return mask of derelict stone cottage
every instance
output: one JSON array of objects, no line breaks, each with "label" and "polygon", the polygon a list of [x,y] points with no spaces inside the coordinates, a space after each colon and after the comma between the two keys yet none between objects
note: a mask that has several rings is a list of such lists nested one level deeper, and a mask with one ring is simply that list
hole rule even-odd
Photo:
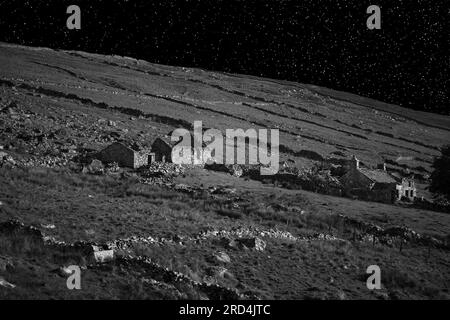
[{"label": "derelict stone cottage", "polygon": [[414,200],[417,196],[417,190],[415,184],[414,179],[410,178],[402,178],[400,183],[397,186],[397,199],[400,200],[403,198],[409,199],[407,200],[411,201],[415,201]]},{"label": "derelict stone cottage", "polygon": [[162,162],[172,162],[172,150],[174,146],[179,142],[177,141],[173,142],[170,138],[164,137],[159,137],[157,138],[156,138],[151,147],[152,152],[155,154],[155,161]]},{"label": "derelict stone cottage", "polygon": [[[188,157],[189,163],[193,164],[195,159],[195,164],[200,165],[204,165],[205,160],[203,160],[203,148],[207,147],[205,143],[201,142],[201,148],[194,148],[195,142],[193,137],[191,136],[183,140],[181,137],[178,141],[171,141],[170,134],[164,137],[160,137],[156,138],[151,147],[152,152],[154,152],[155,156],[155,161],[164,162],[173,162],[174,159],[172,158],[173,152],[174,147],[178,145],[181,147],[183,147],[180,143],[186,144],[183,148],[190,148],[191,152],[191,158]],[[182,158],[182,149],[180,155]]]},{"label": "derelict stone cottage", "polygon": [[102,162],[107,163],[116,162],[120,166],[136,169],[147,165],[155,160],[155,154],[146,150],[140,150],[136,147],[126,145],[121,142],[114,142],[99,152],[97,156]]},{"label": "derelict stone cottage", "polygon": [[392,203],[396,201],[398,197],[397,186],[397,182],[394,177],[389,174],[384,166],[378,169],[370,169],[361,167],[358,159],[354,155],[350,162],[349,170],[340,180],[343,186],[345,195],[349,197],[373,201],[388,203]]}]

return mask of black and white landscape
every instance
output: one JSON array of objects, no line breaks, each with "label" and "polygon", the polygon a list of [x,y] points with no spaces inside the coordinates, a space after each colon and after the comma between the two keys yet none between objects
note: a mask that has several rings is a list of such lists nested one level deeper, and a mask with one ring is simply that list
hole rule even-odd
[{"label": "black and white landscape", "polygon": [[[429,188],[435,176],[436,161],[450,142],[450,116],[411,109],[369,98],[312,84],[190,67],[163,65],[132,57],[24,45],[2,42],[0,46],[0,299],[327,299],[450,299],[450,208],[447,199]],[[261,175],[257,165],[182,165],[171,163],[165,147],[171,148],[169,133],[178,128],[192,130],[193,122],[201,120],[205,128],[279,129],[279,172],[273,175]],[[369,288],[367,267],[376,265],[381,271],[381,289]],[[81,289],[67,287],[73,269],[76,265],[81,273]]]}]

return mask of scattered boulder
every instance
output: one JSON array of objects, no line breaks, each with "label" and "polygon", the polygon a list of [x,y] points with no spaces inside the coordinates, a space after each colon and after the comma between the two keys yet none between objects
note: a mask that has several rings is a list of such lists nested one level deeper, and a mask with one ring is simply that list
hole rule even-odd
[{"label": "scattered boulder", "polygon": [[229,256],[229,255],[224,252],[217,252],[219,253],[215,254],[216,259],[221,262],[226,263],[230,263],[231,261],[230,257]]},{"label": "scattered boulder", "polygon": [[237,177],[241,177],[243,175],[244,171],[242,166],[237,164],[231,165],[224,164],[212,163],[208,164],[208,163],[204,165],[206,169],[219,172],[225,172]]},{"label": "scattered boulder", "polygon": [[72,273],[72,271],[67,267],[61,267],[53,271],[55,272],[62,277],[67,277],[71,275]]},{"label": "scattered boulder", "polygon": [[106,169],[108,173],[115,173],[120,171],[120,168],[117,162],[112,162],[107,164]]},{"label": "scattered boulder", "polygon": [[[69,139],[70,135],[68,129],[64,127],[57,129],[52,132],[48,133],[46,138],[51,139],[61,139],[61,140],[65,139]],[[40,130],[36,130],[35,134],[43,134]]]},{"label": "scattered boulder", "polygon": [[378,300],[389,300],[390,298],[388,293],[384,291],[374,290],[373,292],[375,296]]},{"label": "scattered boulder", "polygon": [[345,293],[346,292],[340,291],[337,293],[337,299],[340,300],[347,300],[347,297]]},{"label": "scattered boulder", "polygon": [[214,194],[235,194],[236,192],[236,188],[221,186],[212,186],[208,188],[209,193]]},{"label": "scattered boulder", "polygon": [[234,275],[229,272],[229,270],[223,267],[219,266],[213,266],[208,268],[205,271],[206,275],[203,278],[203,282],[209,285],[217,285],[219,281],[220,282],[226,281],[230,283],[230,282],[234,285],[236,285],[238,281],[235,279]]},{"label": "scattered boulder", "polygon": [[47,229],[54,229],[57,227],[53,224],[41,224],[41,227]]},{"label": "scattered boulder", "polygon": [[184,184],[178,184],[174,185],[174,190],[175,190],[186,193],[193,193],[195,190],[195,188],[191,186]]},{"label": "scattered boulder", "polygon": [[100,175],[104,173],[104,169],[105,169],[103,164],[100,160],[96,159],[93,159],[90,164],[84,167],[83,169],[83,173],[87,173]]},{"label": "scattered boulder", "polygon": [[10,283],[7,281],[2,277],[0,277],[0,286],[2,286],[6,288],[12,288],[10,289],[17,287],[14,284]]},{"label": "scattered boulder", "polygon": [[0,110],[3,113],[11,115],[16,115],[18,113],[16,109],[18,107],[16,102],[12,101]]},{"label": "scattered boulder", "polygon": [[121,138],[121,134],[118,132],[114,131],[110,131],[106,136],[108,138],[113,139],[117,139]]},{"label": "scattered boulder", "polygon": [[232,165],[229,169],[230,174],[236,177],[241,177],[243,174],[243,170],[241,166],[239,165]]},{"label": "scattered boulder", "polygon": [[12,156],[4,152],[0,152],[0,164],[5,163],[5,164],[16,165],[16,162]]},{"label": "scattered boulder", "polygon": [[[229,238],[224,236],[225,237],[220,237],[218,238],[214,237],[213,239],[213,243],[216,245],[226,248],[233,247]],[[202,240],[206,238],[202,237]]]},{"label": "scattered boulder", "polygon": [[87,234],[85,235],[91,236],[95,235],[95,230],[91,229],[87,229],[83,231]]}]

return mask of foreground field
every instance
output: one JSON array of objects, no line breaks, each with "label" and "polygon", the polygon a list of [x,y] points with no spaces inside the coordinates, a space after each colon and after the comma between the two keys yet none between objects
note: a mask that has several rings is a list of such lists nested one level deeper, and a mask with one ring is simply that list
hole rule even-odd
[{"label": "foreground field", "polygon": [[[3,201],[1,209],[3,219],[19,219],[27,225],[34,225],[47,235],[69,243],[82,240],[92,243],[127,243],[126,250],[117,250],[116,261],[102,266],[91,266],[83,271],[82,291],[66,290],[66,277],[59,275],[58,268],[72,264],[88,265],[87,258],[80,253],[72,255],[51,246],[39,246],[25,234],[19,232],[13,237],[3,231],[0,246],[3,258],[10,257],[13,267],[2,270],[2,276],[18,287],[11,289],[1,288],[2,298],[183,298],[213,297],[196,288],[188,287],[147,274],[148,270],[124,264],[118,257],[147,257],[162,267],[178,272],[199,283],[209,283],[236,290],[251,297],[283,299],[428,298],[448,298],[449,258],[447,250],[411,243],[405,243],[401,251],[398,240],[389,245],[353,238],[354,228],[341,224],[332,217],[343,211],[358,218],[379,221],[380,211],[388,209],[386,224],[402,219],[418,220],[413,226],[438,237],[448,234],[448,216],[394,207],[386,208],[366,204],[363,212],[348,199],[324,197],[301,191],[293,192],[240,181],[234,194],[212,195],[205,193],[186,194],[161,187],[144,185],[131,178],[127,179],[93,176],[50,169],[1,169],[0,173],[2,181],[0,196]],[[372,292],[365,287],[366,269],[371,264],[379,265],[383,273],[383,290]],[[266,245],[263,251],[231,245],[229,241],[240,237],[260,238]],[[230,210],[230,198],[239,209]]]}]

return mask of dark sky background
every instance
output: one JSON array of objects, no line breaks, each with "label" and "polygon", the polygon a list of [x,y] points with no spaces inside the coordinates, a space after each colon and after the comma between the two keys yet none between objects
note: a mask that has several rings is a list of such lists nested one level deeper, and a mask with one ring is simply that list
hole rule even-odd
[{"label": "dark sky background", "polygon": [[[27,45],[80,50],[108,54],[126,55],[158,63],[256,75],[315,84],[362,95],[411,108],[449,114],[450,102],[450,0],[298,0],[294,1],[270,0],[162,0],[158,1],[144,0],[40,0],[32,1],[0,0],[0,40]],[[72,4],[80,5],[82,30],[72,32],[66,28],[66,7]],[[368,30],[366,8],[373,4],[381,6],[382,30]]]}]

